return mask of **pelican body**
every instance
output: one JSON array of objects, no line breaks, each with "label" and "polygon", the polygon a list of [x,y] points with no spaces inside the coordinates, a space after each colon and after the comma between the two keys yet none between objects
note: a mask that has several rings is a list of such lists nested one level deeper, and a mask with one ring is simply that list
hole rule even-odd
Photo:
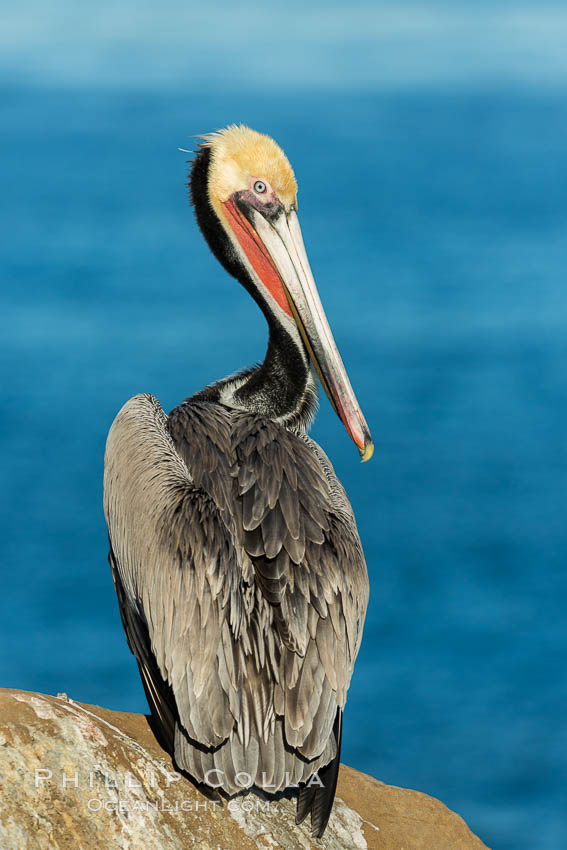
[{"label": "pelican body", "polygon": [[372,454],[371,437],[340,358],[310,271],[297,216],[297,185],[290,164],[279,146],[269,137],[240,125],[204,137],[191,166],[190,190],[198,224],[214,255],[257,301],[268,322],[269,340],[265,362],[206,387],[166,415],[154,395],[139,394],[123,405],[110,430],[105,454],[104,503],[110,543],[109,558],[128,644],[137,659],[156,734],[175,762],[205,793],[230,796],[254,785],[270,793],[298,785],[297,823],[311,813],[312,834],[322,837],[332,808],[339,766],[342,712],[361,638],[368,596],[367,571],[352,509],[325,453],[306,433],[317,405],[317,375],[364,461]]}]

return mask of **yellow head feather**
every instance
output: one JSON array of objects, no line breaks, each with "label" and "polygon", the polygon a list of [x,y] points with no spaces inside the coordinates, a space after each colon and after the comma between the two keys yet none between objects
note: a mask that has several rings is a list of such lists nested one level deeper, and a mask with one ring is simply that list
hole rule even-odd
[{"label": "yellow head feather", "polygon": [[245,125],[232,125],[224,129],[202,136],[203,144],[211,149],[211,161],[209,169],[208,186],[210,201],[218,216],[224,220],[222,205],[234,192],[248,188],[251,178],[261,179],[269,183],[286,209],[297,204],[297,185],[293,171],[289,162],[283,151],[271,137],[253,130]]}]

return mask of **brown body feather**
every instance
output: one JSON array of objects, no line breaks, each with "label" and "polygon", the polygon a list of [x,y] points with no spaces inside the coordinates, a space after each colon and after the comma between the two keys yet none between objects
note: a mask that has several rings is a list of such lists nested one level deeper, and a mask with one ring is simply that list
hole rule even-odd
[{"label": "brown body feather", "polygon": [[109,528],[111,558],[124,626],[132,652],[136,655],[158,732],[180,767],[200,783],[208,781],[233,795],[248,781],[273,792],[307,780],[318,770],[338,758],[340,718],[360,642],[368,595],[367,571],[353,515],[343,490],[322,450],[306,436],[293,433],[270,419],[208,402],[186,402],[166,417],[155,397],[141,394],[128,401],[116,417],[108,438],[105,463],[105,512]]}]

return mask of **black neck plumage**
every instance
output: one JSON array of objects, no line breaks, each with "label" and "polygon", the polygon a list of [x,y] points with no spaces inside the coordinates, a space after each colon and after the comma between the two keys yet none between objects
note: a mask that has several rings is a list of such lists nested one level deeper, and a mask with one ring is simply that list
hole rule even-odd
[{"label": "black neck plumage", "polygon": [[269,326],[269,338],[266,356],[263,364],[219,381],[199,392],[193,399],[219,401],[241,409],[263,414],[280,421],[288,427],[301,430],[307,427],[315,414],[317,403],[317,385],[307,352],[302,343],[293,338],[283,326],[272,307],[257,289],[233,244],[217,216],[209,200],[208,185],[210,150],[207,146],[201,146],[193,161],[189,179],[190,197],[199,227],[213,254],[226,270],[244,286],[263,311]]}]

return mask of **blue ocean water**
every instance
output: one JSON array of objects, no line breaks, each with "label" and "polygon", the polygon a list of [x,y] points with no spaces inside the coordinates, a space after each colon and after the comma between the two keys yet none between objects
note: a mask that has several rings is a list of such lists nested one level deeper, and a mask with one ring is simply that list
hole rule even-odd
[{"label": "blue ocean water", "polygon": [[106,558],[106,532],[100,502],[105,435],[118,408],[137,391],[152,391],[168,410],[202,385],[264,357],[266,336],[263,318],[248,296],[215,262],[199,234],[186,198],[186,153],[195,134],[239,120],[274,135],[288,153],[299,180],[302,229],[322,300],[376,444],[375,458],[364,466],[324,396],[313,432],[333,461],[355,508],[370,573],[372,599],[345,717],[344,761],[386,782],[422,790],[457,810],[488,845],[501,850],[561,850],[567,846],[565,799],[567,783],[566,548],[567,115],[563,95],[533,91],[265,95],[248,93],[208,95],[12,87],[2,90],[0,115],[4,179],[2,194],[1,432],[3,580],[0,602],[0,685],[44,691],[124,710],[146,710],[134,659],[126,647]]}]

